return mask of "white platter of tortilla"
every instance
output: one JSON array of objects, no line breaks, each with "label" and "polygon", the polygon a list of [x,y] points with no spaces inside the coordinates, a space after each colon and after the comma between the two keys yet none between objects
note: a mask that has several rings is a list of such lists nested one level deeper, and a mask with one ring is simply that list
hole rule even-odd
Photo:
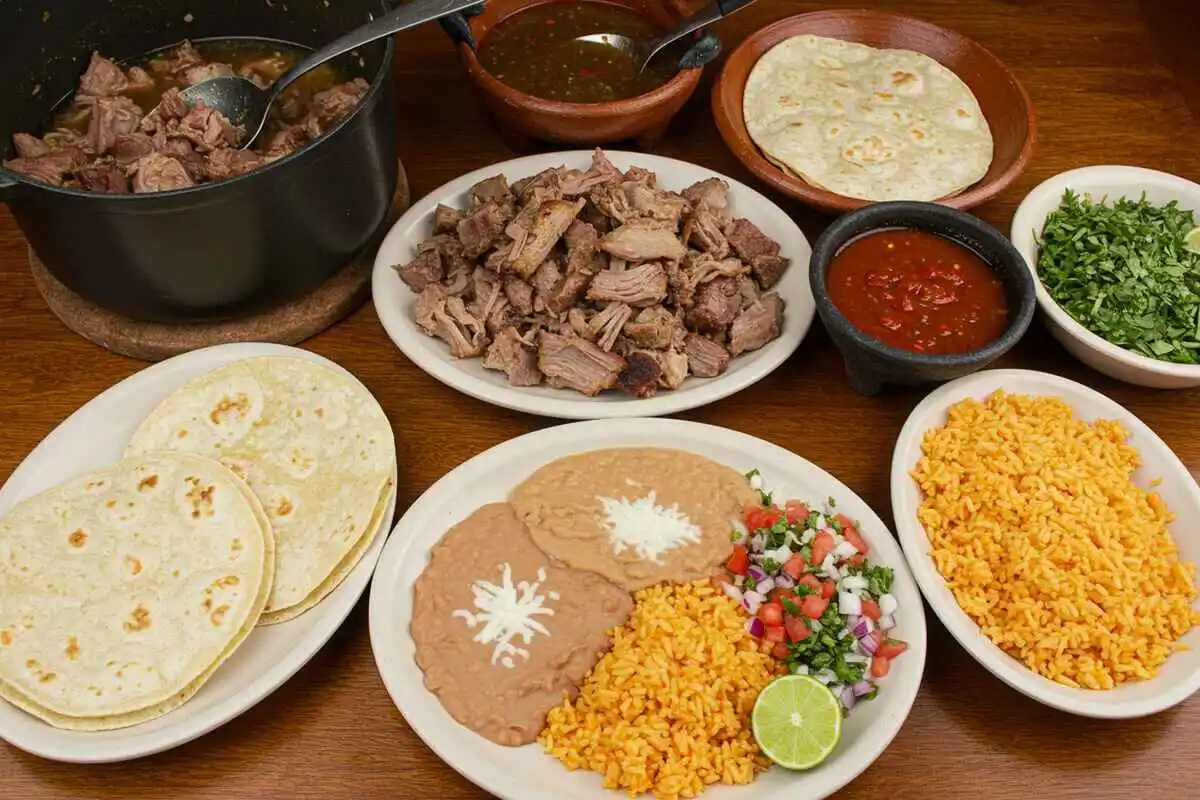
[{"label": "white platter of tortilla", "polygon": [[677,192],[705,179],[718,178],[729,184],[730,216],[746,218],[781,246],[780,254],[792,262],[774,288],[785,304],[782,334],[761,348],[732,358],[725,373],[713,378],[688,377],[676,391],[662,390],[655,396],[641,399],[613,390],[594,397],[548,386],[518,387],[510,385],[504,373],[483,368],[481,358],[453,359],[443,341],[427,336],[414,321],[418,296],[402,282],[392,266],[412,261],[418,244],[433,234],[433,213],[440,203],[460,210],[468,206],[468,189],[480,181],[503,173],[511,183],[558,166],[586,171],[592,163],[592,150],[547,153],[515,159],[476,170],[448,183],[412,205],[388,233],[376,256],[372,284],[374,307],[388,335],[409,360],[441,382],[465,394],[491,404],[536,415],[567,419],[603,419],[667,415],[707,405],[747,388],[769,375],[797,349],[811,325],[816,311],[807,273],[812,248],[801,230],[782,209],[760,193],[742,183],[702,167],[666,157],[618,151],[603,151],[614,166],[623,171],[635,166],[655,172],[659,189]]},{"label": "white platter of tortilla", "polygon": [[527,434],[498,445],[460,465],[430,487],[400,519],[380,561],[371,589],[369,622],[372,650],[386,689],[411,728],[444,762],[478,786],[503,800],[618,800],[625,793],[603,788],[602,776],[584,769],[570,771],[535,743],[516,748],[496,744],[455,721],[425,685],[410,630],[415,583],[425,569],[431,549],[448,530],[484,504],[506,501],[512,489],[546,464],[569,455],[608,448],[645,447],[673,449],[701,455],[744,473],[757,467],[776,498],[835,499],[839,511],[859,520],[871,549],[871,562],[894,568],[893,592],[900,606],[897,636],[910,644],[904,657],[897,660],[874,701],[858,705],[845,721],[837,749],[819,766],[806,772],[791,772],[776,765],[744,786],[715,785],[703,796],[730,800],[812,800],[833,795],[871,765],[898,734],[918,693],[926,657],[927,633],[920,593],[896,541],[871,507],[835,477],[804,458],[753,436],[714,426],[672,419],[628,419],[572,423]]},{"label": "white platter of tortilla", "polygon": [[[0,738],[20,749],[44,758],[75,763],[105,763],[127,760],[161,752],[194,739],[237,717],[270,694],[304,666],[335,632],[355,605],[370,579],[386,537],[379,534],[346,579],[316,607],[294,620],[266,627],[258,626],[190,701],[163,716],[141,724],[100,732],[71,731],[54,727],[0,700]],[[240,360],[262,356],[286,356],[306,359],[349,374],[345,369],[322,357],[297,348],[271,344],[247,343],[223,345],[194,351],[148,367],[106,390],[67,418],[30,453],[0,490],[0,515],[8,513],[19,501],[121,458],[135,430],[166,395],[209,370]],[[396,499],[394,484],[380,530],[389,532]]]}]

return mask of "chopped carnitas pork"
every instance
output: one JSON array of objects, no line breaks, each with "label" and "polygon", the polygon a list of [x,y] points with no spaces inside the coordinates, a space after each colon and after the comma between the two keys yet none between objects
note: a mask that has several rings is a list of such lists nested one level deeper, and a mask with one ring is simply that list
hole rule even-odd
[{"label": "chopped carnitas pork", "polygon": [[[637,167],[622,172],[598,149],[588,170],[553,168],[513,181],[499,174],[471,186],[465,207],[436,206],[428,238],[419,244],[408,263],[394,265],[400,279],[417,295],[415,318],[422,331],[445,342],[454,358],[481,357],[484,368],[503,373],[511,385],[568,388],[590,396],[612,389],[642,398],[681,387],[688,377],[719,377],[735,356],[760,348],[781,334],[785,302],[772,290],[789,264],[779,245],[749,220],[734,216],[726,182],[713,177],[674,193],[658,186],[655,174]],[[140,142],[120,140],[116,151],[136,152]],[[198,150],[206,141],[202,135],[194,143]]]}]

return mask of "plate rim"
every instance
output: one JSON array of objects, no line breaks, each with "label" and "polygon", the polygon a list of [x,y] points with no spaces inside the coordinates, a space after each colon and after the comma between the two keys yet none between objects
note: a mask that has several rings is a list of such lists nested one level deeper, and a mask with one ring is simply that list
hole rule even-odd
[{"label": "plate rim", "polygon": [[[118,763],[154,755],[189,743],[238,718],[272,694],[311,661],[348,618],[367,587],[391,531],[397,504],[398,484],[394,479],[380,532],[345,579],[323,601],[300,617],[273,627],[295,624],[328,603],[324,615],[309,619],[310,628],[289,651],[226,700],[200,714],[151,733],[136,734],[128,741],[104,742],[106,738],[141,728],[141,724],[110,731],[84,732],[58,729],[39,720],[34,735],[18,734],[15,738],[0,716],[0,740],[34,756],[63,763],[84,764]],[[52,428],[13,470],[0,489],[0,515],[33,494],[13,484],[27,464],[51,446],[46,442],[70,425],[78,425],[87,407],[116,397],[145,380],[159,380],[173,372],[178,374],[178,386],[212,369],[247,358],[272,355],[298,357],[336,369],[374,396],[361,380],[340,364],[316,353],[292,346],[260,342],[239,342],[201,348],[143,367],[91,398]],[[82,473],[69,467],[56,484]],[[6,710],[30,716],[5,701],[0,701]],[[158,719],[167,719],[187,707],[187,703]],[[188,371],[207,362],[211,364],[197,372]],[[234,653],[248,647],[249,637]]]},{"label": "plate rim", "polygon": [[[428,337],[418,331],[403,306],[385,300],[389,295],[391,282],[399,280],[384,253],[397,248],[405,239],[405,231],[427,218],[439,201],[462,193],[477,181],[516,169],[531,171],[591,158],[592,150],[575,149],[523,156],[480,167],[435,188],[418,200],[391,226],[377,250],[372,273],[372,294],[377,318],[392,343],[417,367],[444,385],[470,397],[498,407],[554,419],[579,420],[644,418],[678,413],[714,403],[751,386],[775,372],[796,351],[812,327],[817,312],[807,278],[808,264],[793,263],[788,269],[804,273],[798,285],[801,296],[807,298],[806,308],[787,315],[782,336],[755,353],[738,357],[753,358],[736,373],[706,379],[689,376],[689,380],[704,381],[695,390],[666,392],[651,398],[632,398],[608,402],[591,398],[568,399],[531,394],[517,387],[496,386],[465,371],[447,354],[440,352],[434,356],[415,344]],[[779,222],[787,224],[792,245],[810,259],[813,247],[799,226],[783,208],[753,187],[708,167],[665,156],[621,150],[604,150],[606,155],[657,170],[656,164],[702,173],[696,180],[716,177],[779,213]]]},{"label": "plate rim", "polygon": [[[595,434],[613,436],[614,422],[606,420],[588,420],[545,428],[510,439],[485,450],[446,473],[411,504],[396,525],[397,536],[387,544],[377,570],[386,580],[373,580],[369,600],[369,629],[373,658],[388,695],[412,731],[445,764],[467,780],[503,800],[560,800],[553,793],[530,789],[487,766],[473,769],[470,763],[459,762],[438,743],[427,738],[430,722],[414,721],[398,701],[400,677],[391,672],[391,642],[409,634],[407,624],[399,628],[387,617],[396,594],[396,572],[420,550],[412,536],[403,535],[404,523],[423,513],[425,505],[446,503],[438,495],[452,491],[454,476],[462,471],[484,469],[493,461],[496,468],[503,466],[513,454],[556,437],[579,452],[598,448],[580,444],[577,440]],[[919,587],[912,576],[898,540],[873,507],[836,476],[802,456],[776,444],[743,432],[705,423],[667,418],[627,418],[617,421],[624,437],[660,431],[664,442],[671,432],[693,431],[713,442],[742,442],[762,452],[808,465],[855,499],[872,514],[896,551],[894,562],[887,563],[910,580],[915,601],[906,607],[906,619],[911,619],[914,633],[920,632],[917,645],[908,652],[920,652],[920,663],[916,666],[913,686],[902,700],[898,713],[878,719],[877,726],[894,726],[867,755],[862,763],[843,769],[836,778],[827,779],[821,793],[803,797],[828,797],[846,786],[873,765],[899,734],[912,710],[922,686],[928,654],[928,628]],[[618,797],[614,790],[599,790],[606,796]],[[672,447],[668,444],[648,443],[650,447]],[[755,790],[756,783],[745,787],[723,787]],[[779,800],[778,792],[764,800]],[[787,796],[797,796],[793,787]]]},{"label": "plate rim", "polygon": [[[947,383],[923,398],[908,416],[894,445],[890,473],[890,490],[895,526],[910,572],[935,616],[959,644],[982,668],[1014,690],[1048,707],[1083,717],[1104,720],[1128,719],[1156,714],[1180,704],[1200,690],[1200,660],[1179,683],[1167,685],[1149,698],[1113,699],[1112,690],[1077,689],[1059,684],[1032,671],[987,639],[944,586],[941,576],[925,552],[929,541],[905,495],[912,482],[908,473],[913,465],[902,463],[911,449],[919,449],[922,436],[929,426],[925,419],[942,416],[951,403],[963,398],[980,396],[986,386],[988,393],[1018,379],[1040,383],[1042,396],[1062,396],[1054,391],[1056,387],[1068,387],[1097,405],[1103,418],[1120,420],[1132,434],[1157,450],[1173,474],[1172,478],[1186,477],[1185,490],[1192,495],[1194,506],[1200,508],[1200,488],[1173,450],[1142,420],[1118,402],[1078,382],[1046,372],[1023,369],[984,370]],[[1064,397],[1077,415],[1081,410]],[[1030,390],[1014,390],[1017,395]]]}]

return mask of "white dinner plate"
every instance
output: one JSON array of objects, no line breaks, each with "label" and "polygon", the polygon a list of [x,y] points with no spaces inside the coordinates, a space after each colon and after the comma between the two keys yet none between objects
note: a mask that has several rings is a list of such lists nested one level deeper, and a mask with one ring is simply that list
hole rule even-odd
[{"label": "white dinner plate", "polygon": [[375,309],[390,338],[413,363],[443,383],[466,394],[492,404],[537,415],[570,419],[594,419],[667,415],[709,404],[753,385],[782,364],[800,344],[814,320],[815,303],[810,289],[808,271],[811,248],[801,229],[776,204],[748,186],[700,166],[660,156],[605,150],[614,165],[623,170],[635,165],[655,172],[661,188],[678,191],[704,179],[719,178],[728,183],[731,215],[746,218],[781,245],[781,254],[792,262],[775,289],[786,303],[782,335],[762,348],[733,358],[723,376],[707,379],[689,377],[677,391],[662,390],[653,398],[637,398],[613,391],[590,398],[571,390],[540,387],[512,387],[503,372],[482,369],[482,359],[452,359],[444,342],[428,336],[415,324],[414,307],[418,296],[403,283],[392,266],[411,261],[417,245],[431,234],[433,213],[439,202],[459,209],[467,206],[467,190],[478,181],[503,173],[511,182],[560,165],[585,170],[591,165],[592,151],[567,151],[525,157],[482,168],[446,184],[411,206],[385,237],[375,260],[372,284]]},{"label": "white dinner plate", "polygon": [[[127,760],[161,752],[196,738],[237,717],[278,688],[313,657],[345,619],[365,589],[384,544],[396,507],[395,479],[380,534],[348,577],[316,607],[289,622],[257,628],[190,701],[160,718],[128,728],[99,732],[78,732],[56,729],[0,699],[0,738],[21,749],[44,758],[77,763],[101,763]],[[136,428],[163,398],[189,380],[227,363],[258,356],[287,356],[303,358],[354,376],[334,362],[304,350],[275,344],[241,343],[211,347],[181,355],[144,369],[103,392],[63,421],[27,456],[0,490],[0,516],[8,512],[16,503],[71,478],[121,458]]]},{"label": "white dinner plate", "polygon": [[988,370],[948,383],[925,398],[911,413],[896,443],[891,470],[891,491],[897,532],[912,571],[927,601],[951,634],[983,666],[1015,690],[1051,707],[1092,718],[1122,718],[1144,716],[1170,708],[1200,689],[1200,628],[1194,628],[1182,641],[1192,649],[1172,655],[1154,679],[1124,684],[1108,691],[1070,688],[1034,673],[993,643],[960,607],[930,557],[928,536],[916,516],[923,496],[909,473],[921,459],[921,442],[925,432],[946,423],[948,407],[969,397],[982,400],[1000,388],[1009,393],[1059,397],[1068,403],[1080,420],[1108,419],[1120,422],[1130,433],[1129,443],[1138,449],[1144,463],[1133,475],[1133,483],[1148,491],[1156,479],[1163,482],[1155,488],[1177,518],[1169,529],[1185,561],[1200,562],[1200,489],[1176,455],[1147,425],[1114,401],[1085,386],[1051,374],[1024,370]]},{"label": "white dinner plate", "polygon": [[897,735],[919,690],[926,654],[926,627],[920,595],[895,541],[873,510],[836,478],[791,452],[745,434],[692,422],[657,419],[581,422],[543,430],[508,441],[462,464],[428,489],[401,519],[379,563],[370,596],[370,635],[376,662],[388,691],[410,726],[442,760],[475,784],[506,800],[619,800],[624,794],[603,789],[600,775],[585,771],[570,772],[535,744],[513,749],[495,744],[455,722],[423,684],[410,631],[413,585],[427,564],[429,550],[449,528],[486,503],[505,500],[510,490],[542,465],[570,454],[609,447],[665,447],[698,453],[741,471],[760,468],[766,485],[779,499],[794,498],[820,503],[832,496],[839,510],[862,522],[862,531],[871,549],[871,561],[894,568],[893,593],[900,605],[895,636],[909,642],[909,649],[895,661],[875,700],[858,705],[846,720],[838,749],[818,768],[801,774],[774,767],[747,787],[715,786],[703,795],[718,800],[816,800],[837,791],[868,767]]}]

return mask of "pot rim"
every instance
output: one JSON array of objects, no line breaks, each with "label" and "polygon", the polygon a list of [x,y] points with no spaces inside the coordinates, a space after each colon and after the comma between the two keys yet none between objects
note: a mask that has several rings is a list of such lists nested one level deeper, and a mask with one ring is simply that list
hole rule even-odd
[{"label": "pot rim", "polygon": [[[221,187],[231,186],[270,172],[292,162],[318,147],[357,119],[374,100],[391,74],[396,50],[395,36],[385,39],[385,50],[379,69],[370,81],[368,91],[350,113],[323,134],[296,151],[270,162],[259,168],[228,179],[200,184],[180,189],[146,193],[107,194],[69,187],[55,186],[38,181],[6,168],[0,163],[0,189],[6,181],[59,195],[89,198],[101,198],[107,201],[123,203],[145,202],[154,199],[181,197]],[[391,6],[386,0],[381,0],[381,11],[390,10]],[[266,37],[242,37],[247,38],[270,38]],[[209,37],[214,38],[234,38],[230,37]]]},{"label": "pot rim", "polygon": [[[516,107],[541,114],[580,119],[607,118],[641,112],[658,105],[697,85],[704,66],[681,69],[669,80],[653,90],[628,98],[600,103],[576,103],[544,99],[520,91],[499,80],[483,67],[474,49],[464,42],[458,42],[457,46],[468,75],[490,94]],[[665,0],[668,9],[682,19],[689,13],[688,7],[677,0]],[[536,5],[541,5],[556,0],[545,0],[516,9],[498,20],[497,24]],[[621,0],[613,0],[616,4],[632,8]],[[472,32],[478,35],[471,18]],[[701,32],[697,31],[692,38],[698,38]],[[481,46],[486,36],[480,38]]]}]

